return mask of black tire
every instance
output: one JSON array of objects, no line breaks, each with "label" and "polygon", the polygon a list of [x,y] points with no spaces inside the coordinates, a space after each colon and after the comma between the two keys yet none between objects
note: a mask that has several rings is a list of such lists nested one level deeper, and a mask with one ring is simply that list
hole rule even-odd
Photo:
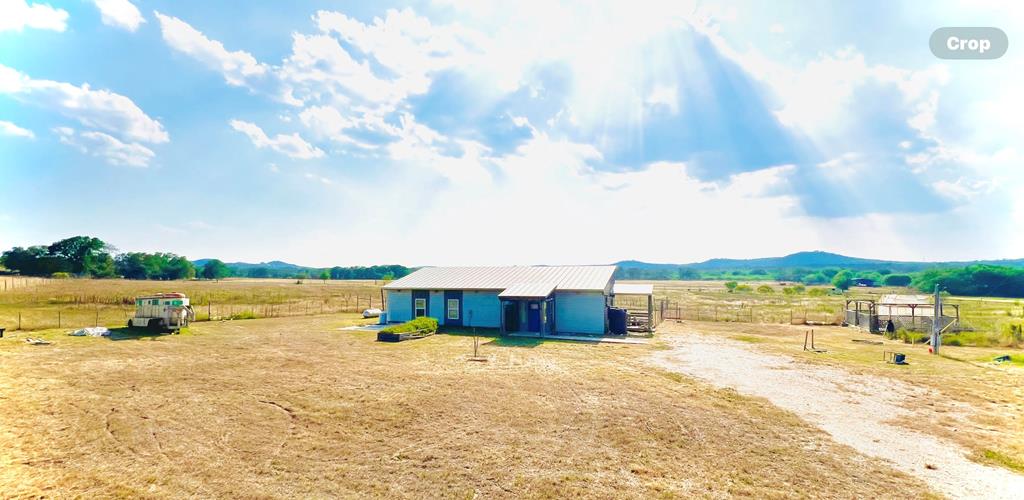
[{"label": "black tire", "polygon": [[128,320],[127,327],[130,328],[134,328],[133,322],[130,318],[130,320]]},{"label": "black tire", "polygon": [[162,318],[154,318],[149,320],[148,327],[149,329],[157,331],[161,331],[165,329]]}]

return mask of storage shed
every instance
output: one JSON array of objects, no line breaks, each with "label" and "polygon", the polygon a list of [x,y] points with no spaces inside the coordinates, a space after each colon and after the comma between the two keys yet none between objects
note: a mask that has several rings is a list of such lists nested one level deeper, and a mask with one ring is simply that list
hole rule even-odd
[{"label": "storage shed", "polygon": [[610,302],[615,266],[505,266],[501,267],[437,267],[423,268],[385,286],[388,322],[401,322],[424,316],[436,318],[443,325],[500,329],[501,333],[527,332],[543,335],[572,334],[603,334],[607,332],[607,312]]}]

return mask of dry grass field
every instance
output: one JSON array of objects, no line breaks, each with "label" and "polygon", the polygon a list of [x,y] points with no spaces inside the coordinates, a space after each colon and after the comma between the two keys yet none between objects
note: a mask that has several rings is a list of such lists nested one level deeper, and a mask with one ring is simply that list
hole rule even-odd
[{"label": "dry grass field", "polygon": [[[852,288],[844,295],[828,295],[812,296],[809,292],[814,289],[825,291],[831,286],[809,286],[804,293],[789,295],[782,293],[785,286],[775,282],[741,282],[755,290],[764,284],[772,288],[773,293],[742,292],[728,293],[722,281],[653,281],[655,297],[669,301],[672,308],[678,306],[684,320],[784,324],[797,323],[842,324],[846,299],[879,299],[886,294],[914,294],[919,292],[899,287]],[[962,325],[970,331],[961,334],[966,345],[975,343],[1001,345],[1018,344],[1022,342],[1005,338],[1005,326],[1009,324],[1024,325],[1024,301],[1015,299],[976,297],[947,297],[945,302],[960,306]]]},{"label": "dry grass field", "polygon": [[827,435],[761,399],[748,398],[655,368],[648,360],[660,345],[620,345],[484,338],[482,350],[488,362],[469,361],[472,338],[445,334],[398,344],[376,343],[372,332],[339,330],[359,318],[340,315],[199,323],[181,335],[75,339],[56,329],[30,333],[54,341],[50,346],[32,346],[22,342],[23,331],[0,340],[0,489],[7,497],[460,497],[606,497],[900,498],[929,496],[922,483],[831,441]]},{"label": "dry grass field", "polygon": [[[933,434],[960,444],[973,453],[971,458],[979,462],[1000,465],[1024,474],[1024,383],[1024,349],[942,346],[940,356],[929,355],[926,345],[912,345],[890,340],[852,328],[834,327],[814,327],[816,347],[827,352],[819,353],[802,350],[806,332],[812,328],[803,326],[708,323],[690,323],[703,333],[718,335],[754,344],[762,348],[812,363],[835,366],[857,373],[900,380],[915,386],[933,389],[934,396],[916,398],[907,403],[920,412],[910,421],[902,422],[909,428]],[[901,351],[909,356],[909,365],[900,366],[883,362],[883,351]],[[992,359],[1008,353],[1014,361],[1009,363],[995,363]],[[855,341],[883,342],[878,345]]]},{"label": "dry grass field", "polygon": [[73,328],[98,325],[112,327],[125,325],[134,312],[134,297],[141,295],[163,292],[182,292],[188,295],[200,321],[211,318],[276,317],[359,311],[367,307],[381,307],[380,283],[369,280],[304,280],[300,283],[293,279],[229,279],[218,281],[160,281],[72,279],[60,280],[29,278],[6,278],[12,281],[10,289],[0,292],[0,327],[27,330],[39,330],[62,327]]}]

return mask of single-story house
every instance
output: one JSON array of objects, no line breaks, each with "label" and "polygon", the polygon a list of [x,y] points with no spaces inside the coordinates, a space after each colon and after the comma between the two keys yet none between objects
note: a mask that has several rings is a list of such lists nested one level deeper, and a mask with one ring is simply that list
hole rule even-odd
[{"label": "single-story house", "polygon": [[402,322],[423,316],[436,318],[441,325],[500,329],[501,333],[528,332],[540,334],[605,334],[608,330],[607,310],[611,302],[615,266],[507,266],[503,267],[425,267],[384,286],[385,293],[387,322]]}]

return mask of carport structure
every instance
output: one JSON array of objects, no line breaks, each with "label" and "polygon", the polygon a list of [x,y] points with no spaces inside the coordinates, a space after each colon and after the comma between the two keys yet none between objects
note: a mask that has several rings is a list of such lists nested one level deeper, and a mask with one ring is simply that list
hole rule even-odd
[{"label": "carport structure", "polygon": [[653,296],[653,284],[620,283],[616,282],[612,288],[612,303],[614,307],[626,309],[627,313],[627,331],[638,332],[652,333],[661,320],[660,310],[655,308]]}]

